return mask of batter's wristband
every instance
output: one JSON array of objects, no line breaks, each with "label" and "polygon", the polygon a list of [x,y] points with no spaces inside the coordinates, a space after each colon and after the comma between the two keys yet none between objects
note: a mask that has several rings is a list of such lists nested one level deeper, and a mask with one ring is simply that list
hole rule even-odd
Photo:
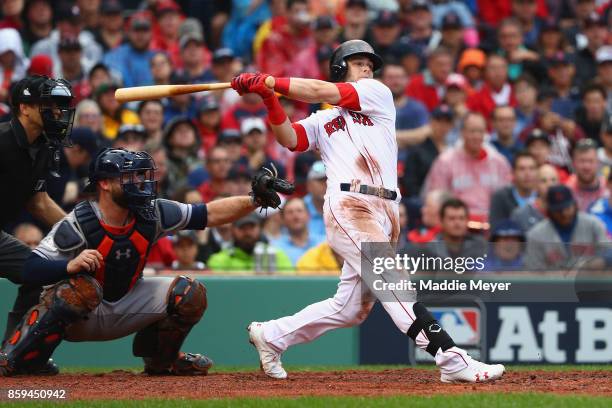
[{"label": "batter's wristband", "polygon": [[275,91],[280,93],[283,95],[288,95],[289,93],[290,82],[290,78],[275,78],[275,82],[274,89]]},{"label": "batter's wristband", "polygon": [[267,107],[269,120],[272,125],[279,126],[284,123],[287,118],[287,116],[278,99],[276,95],[272,95],[263,99],[264,104]]}]

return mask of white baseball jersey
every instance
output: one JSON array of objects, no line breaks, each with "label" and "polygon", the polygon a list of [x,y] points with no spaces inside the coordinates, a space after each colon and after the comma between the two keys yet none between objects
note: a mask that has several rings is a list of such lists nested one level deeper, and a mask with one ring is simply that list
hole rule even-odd
[{"label": "white baseball jersey", "polygon": [[319,149],[325,165],[328,179],[328,192],[339,190],[340,183],[349,183],[353,180],[360,180],[362,184],[380,186],[397,191],[397,163],[398,151],[395,132],[395,124],[396,112],[391,91],[382,83],[373,79],[362,79],[356,82],[337,84],[341,97],[339,104],[332,109],[320,110],[293,125],[298,137],[297,151],[304,151],[312,149]]}]

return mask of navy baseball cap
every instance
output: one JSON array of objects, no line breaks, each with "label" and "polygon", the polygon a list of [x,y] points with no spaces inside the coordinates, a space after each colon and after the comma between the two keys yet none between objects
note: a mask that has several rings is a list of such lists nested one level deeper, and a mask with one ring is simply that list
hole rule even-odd
[{"label": "navy baseball cap", "polygon": [[100,140],[97,134],[87,127],[76,127],[72,129],[71,138],[73,144],[81,147],[89,153],[92,158],[96,157],[97,153],[101,146],[100,144]]},{"label": "navy baseball cap", "polygon": [[219,62],[225,60],[233,60],[235,59],[235,55],[232,49],[230,48],[219,48],[213,53],[212,62]]},{"label": "navy baseball cap", "polygon": [[365,9],[367,9],[368,8],[366,0],[348,0],[346,3],[345,8],[355,7],[359,7]]},{"label": "navy baseball cap", "polygon": [[549,67],[561,65],[568,65],[572,63],[572,60],[568,54],[562,51],[558,51],[560,52],[555,53],[552,57],[548,58],[547,62]]},{"label": "navy baseball cap", "polygon": [[463,24],[461,20],[457,14],[453,12],[449,12],[444,16],[442,20],[441,25],[442,30],[453,29],[461,29],[463,28]]},{"label": "navy baseball cap", "polygon": [[117,0],[107,0],[102,3],[100,10],[103,15],[108,15],[119,14],[123,11],[123,7],[119,1]]},{"label": "navy baseball cap", "polygon": [[426,10],[429,11],[430,9],[429,5],[427,0],[414,0],[411,5],[410,7],[410,11],[422,10]]},{"label": "navy baseball cap", "polygon": [[431,116],[434,119],[446,120],[451,121],[453,120],[454,115],[452,111],[448,105],[444,104],[438,106],[432,111]]},{"label": "navy baseball cap", "polygon": [[258,225],[260,224],[262,220],[257,213],[251,213],[233,222],[233,225],[237,227],[241,227],[249,224]]},{"label": "navy baseball cap", "polygon": [[117,134],[117,140],[125,139],[135,136],[140,138],[143,140],[147,140],[147,134],[146,130],[144,126],[140,124],[125,124],[120,126]]},{"label": "navy baseball cap", "polygon": [[78,38],[76,37],[63,37],[65,38],[61,38],[58,44],[58,50],[61,51],[78,51],[82,50],[82,46]]},{"label": "navy baseball cap", "polygon": [[220,106],[216,98],[211,96],[205,96],[198,102],[197,107],[197,112],[200,113],[216,110],[218,110]]},{"label": "navy baseball cap", "polygon": [[540,140],[545,142],[549,145],[551,145],[551,142],[548,134],[538,128],[534,128],[529,134],[526,139],[525,144],[526,147],[529,147],[533,142],[538,141]]},{"label": "navy baseball cap", "polygon": [[514,237],[518,238],[523,241],[525,240],[525,235],[523,231],[519,225],[515,222],[511,220],[508,219],[501,221],[495,225],[491,233],[491,241],[493,242],[497,240],[497,238],[510,237]]},{"label": "navy baseball cap", "polygon": [[218,143],[222,144],[227,143],[236,143],[240,144],[242,139],[242,137],[240,131],[236,129],[226,129],[221,132],[219,136]]},{"label": "navy baseball cap", "polygon": [[557,211],[562,211],[570,206],[575,204],[575,200],[571,191],[567,186],[563,185],[556,185],[550,187],[547,192],[546,201],[548,210],[556,212]]},{"label": "navy baseball cap", "polygon": [[387,27],[391,27],[399,24],[399,19],[396,13],[389,10],[383,10],[379,11],[373,23],[376,26]]},{"label": "navy baseball cap", "polygon": [[316,30],[322,30],[335,28],[337,25],[336,20],[331,16],[327,15],[323,15],[318,17],[317,17],[313,24],[313,29]]}]

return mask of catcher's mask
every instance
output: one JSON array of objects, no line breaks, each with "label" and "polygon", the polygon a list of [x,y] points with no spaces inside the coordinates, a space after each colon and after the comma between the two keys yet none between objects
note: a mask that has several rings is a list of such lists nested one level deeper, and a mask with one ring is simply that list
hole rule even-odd
[{"label": "catcher's mask", "polygon": [[44,76],[35,75],[23,79],[14,85],[11,96],[13,108],[18,109],[20,103],[33,105],[35,104],[39,106],[39,110],[43,123],[43,132],[49,142],[55,145],[71,147],[72,143],[70,136],[74,117],[75,109],[72,105],[74,97],[70,83],[63,79],[54,79]]},{"label": "catcher's mask", "polygon": [[153,159],[146,151],[132,152],[125,149],[108,148],[101,151],[90,164],[89,179],[84,191],[89,192],[95,192],[98,181],[105,179],[119,179],[127,206],[131,210],[142,219],[154,222],[157,218],[153,200],[157,197],[157,190],[156,167]]}]

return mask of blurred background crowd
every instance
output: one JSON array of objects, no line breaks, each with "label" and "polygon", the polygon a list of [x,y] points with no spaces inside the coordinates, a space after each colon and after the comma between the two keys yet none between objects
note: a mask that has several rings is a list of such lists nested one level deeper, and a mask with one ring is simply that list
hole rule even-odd
[{"label": "blurred background crowd", "polygon": [[[287,198],[281,210],[253,214],[230,225],[198,232],[185,231],[157,243],[150,258],[151,266],[173,269],[252,272],[309,273],[339,270],[340,262],[326,243],[322,209],[326,185],[325,169],[316,152],[296,155],[277,144],[269,130],[265,107],[257,94],[240,97],[232,89],[122,105],[113,98],[115,89],[126,86],[226,82],[243,71],[259,71],[274,75],[329,79],[329,59],[335,46],[348,39],[366,39],[386,63],[377,77],[391,89],[396,107],[399,152],[398,181],[402,193],[400,246],[406,250],[434,242],[439,256],[468,256],[489,245],[488,270],[559,266],[591,244],[607,242],[612,233],[612,46],[610,2],[599,0],[145,0],[2,0],[0,24],[0,117],[10,119],[9,86],[29,73],[68,79],[76,95],[76,112],[72,136],[74,147],[62,150],[59,177],[50,177],[48,191],[68,211],[79,199],[90,159],[104,145],[149,151],[157,163],[162,197],[189,203],[208,202],[222,197],[249,193],[252,173],[271,162],[282,176],[296,183],[296,195]],[[12,227],[15,236],[34,247],[46,232],[26,217]],[[293,122],[325,107],[280,100]]]}]

